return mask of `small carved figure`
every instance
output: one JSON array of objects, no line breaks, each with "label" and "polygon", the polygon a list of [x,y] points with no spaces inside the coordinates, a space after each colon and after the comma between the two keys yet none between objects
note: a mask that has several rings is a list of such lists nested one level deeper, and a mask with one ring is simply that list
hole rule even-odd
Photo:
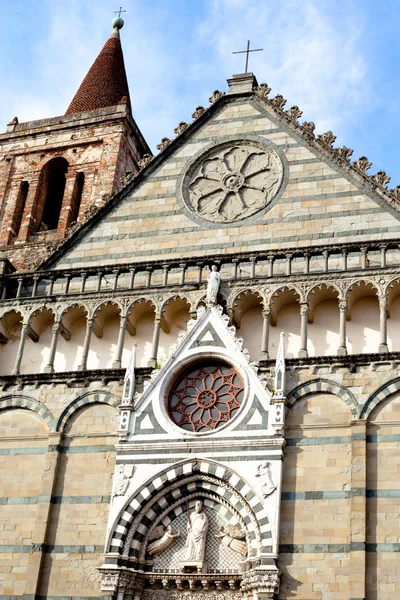
[{"label": "small carved figure", "polygon": [[187,536],[185,561],[203,561],[205,554],[206,539],[208,528],[208,518],[203,509],[203,503],[201,500],[197,500],[195,504],[195,510],[189,516],[187,526]]},{"label": "small carved figure", "polygon": [[161,532],[163,535],[148,545],[147,550],[152,556],[160,553],[165,550],[170,546],[174,539],[180,536],[180,531],[173,533],[171,524],[163,532],[163,528],[156,527],[154,534],[159,536]]},{"label": "small carved figure", "polygon": [[116,470],[115,480],[114,495],[117,496],[123,496],[127,489],[131,478],[132,478],[134,470],[134,466],[130,464],[124,465],[117,465]]},{"label": "small carved figure", "polygon": [[256,477],[260,477],[262,493],[264,498],[268,497],[271,493],[275,491],[276,486],[272,480],[270,469],[270,462],[266,461],[266,462],[259,464],[257,470]]},{"label": "small carved figure", "polygon": [[207,295],[206,300],[208,306],[214,306],[217,302],[217,296],[219,288],[220,282],[220,275],[217,270],[217,266],[212,264],[211,270],[208,277],[207,291]]},{"label": "small carved figure", "polygon": [[215,534],[215,538],[220,538],[222,543],[227,547],[231,548],[232,550],[241,554],[245,556],[247,555],[247,545],[245,541],[242,541],[245,539],[245,535],[239,528],[230,524],[225,528],[222,526],[217,534]]}]

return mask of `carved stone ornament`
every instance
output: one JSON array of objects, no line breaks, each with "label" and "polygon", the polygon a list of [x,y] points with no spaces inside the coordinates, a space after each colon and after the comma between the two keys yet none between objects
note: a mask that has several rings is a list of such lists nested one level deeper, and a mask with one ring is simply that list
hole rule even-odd
[{"label": "carved stone ornament", "polygon": [[241,585],[242,591],[247,594],[261,594],[265,597],[273,597],[273,595],[279,593],[280,577],[280,571],[276,569],[277,570],[249,571],[244,573]]},{"label": "carved stone ornament", "polygon": [[256,477],[260,478],[262,492],[265,499],[267,497],[274,492],[276,488],[276,484],[273,482],[270,467],[270,462],[267,461],[259,464],[257,470]]},{"label": "carved stone ornament", "polygon": [[219,100],[219,99],[225,95],[225,92],[220,92],[222,91],[215,90],[210,97],[209,100],[210,103],[213,104]]},{"label": "carved stone ornament", "polygon": [[157,148],[160,152],[164,150],[165,148],[171,144],[171,140],[169,138],[165,137],[164,136],[161,140],[161,141],[157,146]]},{"label": "carved stone ornament", "polygon": [[261,83],[258,88],[255,89],[255,93],[260,97],[266,100],[271,90],[267,83]]},{"label": "carved stone ornament", "polygon": [[362,156],[362,157],[353,162],[353,166],[355,167],[364,173],[366,173],[368,169],[372,166],[372,162],[369,161],[367,157]]},{"label": "carved stone ornament", "polygon": [[173,591],[169,590],[167,591],[151,590],[149,591],[145,590],[141,596],[142,600],[209,600],[242,600],[243,597],[241,592],[222,591],[222,592],[215,591],[207,592],[196,592],[195,594],[191,591],[183,592],[185,591]]},{"label": "carved stone ornament", "polygon": [[180,122],[176,128],[174,129],[174,133],[178,136],[182,134],[188,127],[189,125],[185,122]]},{"label": "carved stone ornament", "polygon": [[287,115],[291,118],[296,121],[302,116],[303,112],[303,111],[300,110],[298,106],[294,105],[286,111],[285,111]]},{"label": "carved stone ornament", "polygon": [[128,488],[129,484],[134,472],[134,466],[130,464],[123,465],[117,465],[116,469],[114,491],[114,496],[123,496]]},{"label": "carved stone ornament", "polygon": [[304,131],[310,135],[314,136],[315,126],[314,122],[303,122],[302,127],[303,131]]},{"label": "carved stone ornament", "polygon": [[344,147],[334,149],[336,154],[340,157],[348,161],[351,155],[353,154],[354,150],[351,149],[346,147],[347,146],[342,146]]},{"label": "carved stone ornament", "polygon": [[283,108],[285,105],[287,101],[282,95],[279,94],[270,100],[272,101],[270,101],[272,105],[281,110],[283,110]]},{"label": "carved stone ornament", "polygon": [[375,174],[371,176],[371,180],[380,185],[384,187],[388,184],[391,178],[387,175],[385,171],[381,170]]},{"label": "carved stone ornament", "polygon": [[333,135],[332,131],[329,131],[324,133],[317,136],[317,139],[323,144],[329,147],[330,148],[332,148],[333,143],[336,139],[336,135]]},{"label": "carved stone ornament", "polygon": [[140,169],[142,169],[146,167],[153,159],[154,158],[152,155],[146,154],[138,161],[138,165]]},{"label": "carved stone ornament", "polygon": [[396,200],[400,200],[400,185],[399,185],[394,188],[390,190],[389,189],[390,194],[396,198]]},{"label": "carved stone ornament", "polygon": [[193,119],[197,119],[201,116],[206,112],[206,109],[204,107],[200,106],[199,105],[193,113],[192,116]]},{"label": "carved stone ornament", "polygon": [[218,223],[228,223],[248,218],[266,207],[277,194],[281,185],[283,176],[283,165],[278,155],[275,151],[256,142],[246,141],[236,142],[217,147],[196,161],[189,170],[185,178],[183,193],[183,198],[190,211],[207,220]]}]

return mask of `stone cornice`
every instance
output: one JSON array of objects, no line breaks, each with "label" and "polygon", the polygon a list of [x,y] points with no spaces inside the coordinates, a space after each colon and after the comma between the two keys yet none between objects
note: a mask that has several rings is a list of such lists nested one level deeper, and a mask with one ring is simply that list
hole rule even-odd
[{"label": "stone cornice", "polygon": [[[29,386],[38,387],[42,385],[65,385],[71,387],[85,387],[94,381],[101,381],[103,385],[113,381],[123,382],[126,369],[101,369],[82,371],[74,371],[55,373],[46,373],[11,375],[0,375],[0,385],[3,391],[13,388],[22,389]],[[380,364],[387,364],[400,365],[400,351],[393,352],[366,354],[358,354],[343,356],[332,355],[303,358],[286,358],[285,362],[288,369],[304,369],[325,366],[332,368],[343,368],[354,372],[358,367],[369,366],[373,369]],[[151,376],[153,369],[149,367],[139,367],[135,369],[136,382],[140,385]],[[268,373],[275,369],[276,359],[258,361],[259,374]]]}]

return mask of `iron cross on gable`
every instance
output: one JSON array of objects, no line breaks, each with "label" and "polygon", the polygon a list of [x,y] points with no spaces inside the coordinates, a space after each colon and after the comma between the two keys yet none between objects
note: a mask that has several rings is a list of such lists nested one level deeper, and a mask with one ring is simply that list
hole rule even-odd
[{"label": "iron cross on gable", "polygon": [[243,51],[232,52],[234,53],[233,54],[245,53],[246,55],[245,69],[245,73],[249,72],[248,71],[248,65],[249,55],[252,51],[253,52],[263,51],[263,49],[250,49],[250,39],[247,44],[247,49]]},{"label": "iron cross on gable", "polygon": [[121,17],[121,13],[125,13],[126,11],[127,10],[123,10],[121,6],[120,9],[116,11],[115,12],[116,15],[118,12],[118,17]]}]

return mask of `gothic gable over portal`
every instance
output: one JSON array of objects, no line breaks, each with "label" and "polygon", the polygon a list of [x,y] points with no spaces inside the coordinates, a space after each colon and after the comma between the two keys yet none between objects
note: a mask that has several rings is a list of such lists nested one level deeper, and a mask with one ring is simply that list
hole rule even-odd
[{"label": "gothic gable over portal", "polygon": [[[159,589],[160,584],[177,598],[187,589],[205,593],[217,589],[223,599],[241,598],[241,592],[262,588],[263,597],[270,598],[279,590],[280,573],[276,565],[278,550],[278,532],[282,474],[284,395],[267,390],[257,375],[257,366],[249,362],[249,356],[221,308],[209,303],[209,308],[199,307],[196,319],[191,320],[161,367],[155,370],[141,395],[121,402],[120,435],[104,565],[101,569],[103,590],[122,594],[124,576],[129,587],[138,590]],[[129,569],[129,573],[122,573],[121,565]],[[141,572],[140,582],[135,575]]]},{"label": "gothic gable over portal", "polygon": [[351,149],[332,147],[336,137],[330,132],[315,137],[313,123],[298,123],[301,112],[296,106],[284,111],[285,100],[280,96],[270,99],[268,85],[258,85],[252,73],[229,80],[229,93],[214,92],[209,110],[198,107],[193,115],[194,121],[190,126],[183,122],[176,128],[177,138],[173,141],[163,138],[158,156],[141,161],[142,170],[134,179],[53,255],[45,265],[54,268],[81,267],[178,258],[183,255],[197,257],[225,255],[235,252],[267,252],[275,248],[302,250],[323,245],[334,247],[338,243],[352,243],[395,238],[399,230],[398,189],[387,191],[388,176],[381,171],[371,177],[366,174],[371,164],[364,156],[350,164]]}]

